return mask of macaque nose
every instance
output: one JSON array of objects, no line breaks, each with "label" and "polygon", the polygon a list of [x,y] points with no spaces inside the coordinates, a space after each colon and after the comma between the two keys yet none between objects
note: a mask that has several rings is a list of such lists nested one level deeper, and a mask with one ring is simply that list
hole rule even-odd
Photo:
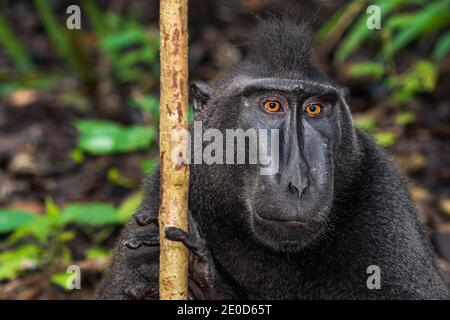
[{"label": "macaque nose", "polygon": [[306,182],[306,183],[299,184],[293,183],[291,180],[288,184],[288,188],[291,194],[300,199],[303,194],[307,189],[309,185],[310,184]]}]

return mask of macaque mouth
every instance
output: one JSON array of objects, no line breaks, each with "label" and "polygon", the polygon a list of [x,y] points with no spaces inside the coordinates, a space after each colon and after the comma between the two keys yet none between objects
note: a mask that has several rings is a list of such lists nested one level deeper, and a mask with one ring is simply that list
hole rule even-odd
[{"label": "macaque mouth", "polygon": [[289,219],[277,219],[264,217],[260,216],[257,212],[254,212],[255,216],[259,219],[274,223],[281,224],[285,224],[286,226],[297,227],[306,227],[309,223],[306,221],[297,220]]}]

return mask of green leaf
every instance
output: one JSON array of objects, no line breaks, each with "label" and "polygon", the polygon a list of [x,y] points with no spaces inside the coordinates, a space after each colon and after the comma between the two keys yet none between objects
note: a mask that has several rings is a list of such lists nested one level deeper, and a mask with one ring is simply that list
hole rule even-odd
[{"label": "green leaf", "polygon": [[192,122],[194,119],[193,106],[190,104],[189,103],[188,110],[188,123],[192,123]]},{"label": "green leaf", "polygon": [[17,209],[2,209],[0,212],[0,234],[10,232],[15,230],[18,228],[27,224],[31,221],[36,219],[37,216],[29,212]]},{"label": "green leaf", "polygon": [[412,22],[413,24],[415,17],[416,19],[415,13],[406,13],[402,14],[397,14],[389,18],[386,22],[386,27],[393,30],[396,29],[402,29],[408,27]]},{"label": "green leaf", "polygon": [[375,79],[379,79],[383,76],[385,71],[384,68],[384,64],[380,63],[368,61],[367,62],[363,62],[351,64],[350,67],[349,72],[350,76],[355,77],[367,76]]},{"label": "green leaf", "polygon": [[317,39],[321,41],[325,40],[332,32],[338,24],[343,16],[352,8],[352,2],[345,7],[341,8],[335,13],[333,15],[328,21],[323,24],[317,34]]},{"label": "green leaf", "polygon": [[94,246],[89,248],[85,251],[85,255],[87,259],[99,259],[110,256],[111,254],[111,252],[110,251],[100,247],[99,247]]},{"label": "green leaf", "polygon": [[428,33],[438,29],[449,23],[450,16],[449,15],[449,0],[445,0],[443,1],[439,1],[429,5],[425,6],[423,10],[418,11],[415,15],[414,22],[408,25],[393,38],[391,47],[387,54],[388,57],[416,39],[426,32]]},{"label": "green leaf", "polygon": [[[46,197],[45,201],[46,209],[46,214],[42,216],[38,216],[28,213],[28,217],[29,215],[33,216],[22,223],[15,228],[13,234],[9,237],[9,241],[12,243],[29,236],[36,238],[39,242],[45,242],[59,226],[61,222],[59,219],[60,214],[60,210],[50,197]],[[1,219],[1,212],[0,214],[0,221]],[[0,229],[1,227],[1,221],[0,223]]]},{"label": "green leaf", "polygon": [[68,231],[65,231],[57,234],[56,237],[58,241],[62,243],[67,242],[73,240],[76,236],[76,232],[72,230]]},{"label": "green leaf", "polygon": [[397,139],[395,135],[389,132],[381,132],[374,135],[375,139],[378,144],[386,148],[391,146],[395,144],[397,141]]},{"label": "green leaf", "polygon": [[88,204],[71,204],[65,207],[62,213],[61,219],[65,223],[78,223],[91,225],[95,225],[116,224],[121,222],[117,213],[114,207],[109,204],[103,203],[90,203]]},{"label": "green leaf", "polygon": [[47,216],[39,216],[39,217],[20,227],[15,230],[8,240],[11,243],[17,242],[17,241],[26,237],[31,236],[35,238],[39,241],[43,243],[47,242],[48,238],[56,227],[57,220],[56,222],[54,218]]},{"label": "green leaf", "polygon": [[126,198],[121,204],[118,209],[118,215],[121,221],[126,222],[136,211],[140,205],[142,201],[142,195],[139,191]]},{"label": "green leaf", "polygon": [[101,39],[101,45],[104,50],[111,51],[118,51],[126,48],[133,45],[147,40],[147,34],[144,29],[138,28],[130,28],[119,33],[112,33],[108,35]]},{"label": "green leaf", "polygon": [[154,123],[157,123],[159,120],[159,113],[160,109],[159,100],[156,96],[152,95],[148,95],[143,98],[144,99],[135,100],[135,105],[146,112],[148,112],[151,116]]},{"label": "green leaf", "polygon": [[396,124],[401,125],[406,125],[415,121],[415,117],[414,113],[410,112],[402,112],[395,115],[395,119],[394,120]]},{"label": "green leaf", "polygon": [[21,273],[27,270],[34,269],[40,266],[40,261],[39,259],[42,252],[40,248],[34,245],[23,245],[23,246],[0,253],[0,281],[14,278]]},{"label": "green leaf", "polygon": [[141,169],[145,175],[152,175],[158,167],[159,163],[159,161],[154,159],[143,159],[140,161],[140,165]]},{"label": "green leaf", "polygon": [[411,100],[417,92],[431,92],[436,86],[438,75],[438,71],[436,66],[433,62],[426,60],[419,60],[411,69],[403,74],[388,78],[388,85],[390,89],[394,90],[394,98],[399,103],[405,103]]},{"label": "green leaf", "polygon": [[39,90],[43,91],[52,86],[57,81],[58,77],[53,74],[27,74],[18,78],[12,78],[11,74],[5,75],[0,73],[0,96],[2,97],[6,96],[10,94],[16,90],[25,88]]},{"label": "green leaf", "polygon": [[370,132],[374,130],[376,126],[375,120],[371,117],[370,117],[366,116],[368,117],[363,117],[357,118],[354,120],[357,127],[368,132]]},{"label": "green leaf", "polygon": [[450,49],[450,31],[449,31],[444,34],[444,35],[440,37],[435,46],[433,50],[432,57],[435,59],[440,59],[442,58],[449,53]]},{"label": "green leaf", "polygon": [[65,272],[60,272],[62,273],[57,273],[52,275],[50,279],[50,282],[62,288],[66,291],[70,291],[72,289],[68,286],[73,282],[73,278],[77,276],[75,273]]},{"label": "green leaf", "polygon": [[127,188],[132,189],[136,186],[136,184],[133,180],[122,175],[117,167],[112,167],[108,169],[107,175],[107,179],[110,183]]},{"label": "green leaf", "polygon": [[106,35],[107,29],[105,21],[105,17],[102,13],[98,8],[95,2],[90,0],[83,0],[82,2],[83,8],[87,15],[95,31],[101,38],[105,35]]},{"label": "green leaf", "polygon": [[59,215],[60,214],[60,210],[58,206],[56,205],[51,197],[47,196],[45,199],[46,215],[48,216],[56,219]]},{"label": "green leaf", "polygon": [[[91,20],[95,21],[93,26],[100,31],[101,35],[99,44],[101,49],[108,57],[114,72],[121,81],[132,81],[137,80],[143,77],[147,71],[143,67],[144,65],[147,69],[151,69],[153,65],[158,65],[159,37],[155,36],[140,25],[132,21],[126,21],[121,17],[114,14],[107,14],[102,18],[95,6],[90,5],[86,9]],[[99,24],[97,20],[107,21],[105,24]]]},{"label": "green leaf", "polygon": [[79,120],[76,124],[79,134],[78,147],[84,151],[96,155],[116,153],[129,152],[148,148],[154,140],[156,135],[155,128],[136,125],[126,127],[110,121],[100,120]]},{"label": "green leaf", "polygon": [[83,162],[85,158],[83,151],[77,148],[75,148],[70,151],[70,156],[75,163],[79,164],[83,163]]},{"label": "green leaf", "polygon": [[73,260],[72,252],[70,248],[66,246],[64,246],[60,249],[62,249],[61,253],[57,256],[54,257],[59,260],[61,264],[65,265],[69,265]]},{"label": "green leaf", "polygon": [[7,21],[3,15],[0,15],[0,44],[4,51],[23,73],[27,73],[31,71],[34,67],[32,62],[27,52],[22,45],[20,41],[11,30],[8,25]]}]

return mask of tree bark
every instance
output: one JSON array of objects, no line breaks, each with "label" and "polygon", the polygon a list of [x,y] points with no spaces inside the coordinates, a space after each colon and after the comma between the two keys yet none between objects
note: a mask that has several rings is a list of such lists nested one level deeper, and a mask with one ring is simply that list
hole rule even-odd
[{"label": "tree bark", "polygon": [[165,239],[164,229],[169,226],[176,227],[187,231],[188,225],[188,203],[189,169],[187,155],[188,91],[188,45],[187,12],[188,0],[160,0],[160,49],[161,71],[160,118],[160,142],[161,198],[159,215],[160,233],[160,274],[159,278],[160,290],[160,300],[176,300],[188,298],[188,251],[183,244]]}]

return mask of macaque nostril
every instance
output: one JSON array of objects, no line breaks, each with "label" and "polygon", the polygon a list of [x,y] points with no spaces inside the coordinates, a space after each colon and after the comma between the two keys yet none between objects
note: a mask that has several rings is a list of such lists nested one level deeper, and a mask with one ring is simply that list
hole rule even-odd
[{"label": "macaque nostril", "polygon": [[290,193],[297,197],[300,197],[300,191],[297,185],[296,186],[293,182],[289,182],[288,185],[288,186]]},{"label": "macaque nostril", "polygon": [[303,193],[308,190],[309,185],[306,185],[302,187],[300,187],[292,182],[291,180],[288,184],[288,188],[291,194],[292,194],[300,199]]}]

